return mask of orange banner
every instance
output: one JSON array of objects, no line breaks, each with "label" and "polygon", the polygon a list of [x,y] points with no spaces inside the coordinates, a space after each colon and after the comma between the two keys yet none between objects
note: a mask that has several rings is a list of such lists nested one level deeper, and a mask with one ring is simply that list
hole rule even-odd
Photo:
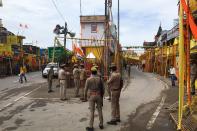
[{"label": "orange banner", "polygon": [[181,0],[182,6],[185,12],[187,13],[189,11],[189,24],[193,35],[195,40],[197,40],[197,27],[195,23],[192,15],[191,16],[191,11],[187,9],[189,8],[188,7],[185,1],[186,0]]}]

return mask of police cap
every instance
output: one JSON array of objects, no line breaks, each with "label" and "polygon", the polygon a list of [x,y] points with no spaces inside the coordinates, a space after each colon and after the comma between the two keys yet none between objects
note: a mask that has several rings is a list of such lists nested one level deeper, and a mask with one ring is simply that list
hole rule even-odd
[{"label": "police cap", "polygon": [[91,69],[91,71],[97,71],[97,69],[93,66]]}]

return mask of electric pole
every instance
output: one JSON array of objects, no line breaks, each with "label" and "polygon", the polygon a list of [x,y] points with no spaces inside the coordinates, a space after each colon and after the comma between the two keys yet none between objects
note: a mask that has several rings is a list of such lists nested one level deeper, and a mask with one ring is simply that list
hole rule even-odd
[{"label": "electric pole", "polygon": [[[66,51],[66,38],[68,33],[70,37],[75,37],[75,33],[68,31],[67,24],[67,22],[65,22],[65,26],[64,27],[59,25],[60,24],[56,25],[56,26],[54,30],[52,31],[57,35],[63,34],[64,36],[64,48]],[[68,62],[67,59],[67,55],[66,58],[66,62]]]},{"label": "electric pole", "polygon": [[0,0],[0,7],[4,7],[3,6],[2,0]]}]

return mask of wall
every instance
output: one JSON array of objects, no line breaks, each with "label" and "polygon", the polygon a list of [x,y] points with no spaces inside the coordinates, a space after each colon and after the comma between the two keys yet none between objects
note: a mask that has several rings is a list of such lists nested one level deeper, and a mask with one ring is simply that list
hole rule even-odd
[{"label": "wall", "polygon": [[[103,39],[105,38],[104,31],[104,23],[96,23],[97,25],[97,33],[92,33],[91,30],[91,24],[93,23],[82,23],[81,26],[81,38],[88,39],[94,39],[92,38],[99,39]],[[92,46],[99,45],[103,45],[103,42],[96,43],[86,42],[82,42],[82,46]]]}]

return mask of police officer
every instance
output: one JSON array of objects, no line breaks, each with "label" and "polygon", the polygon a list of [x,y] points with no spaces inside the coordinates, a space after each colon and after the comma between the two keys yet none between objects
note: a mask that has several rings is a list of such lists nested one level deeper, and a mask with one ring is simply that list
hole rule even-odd
[{"label": "police officer", "polygon": [[197,76],[197,65],[195,61],[196,60],[191,60],[191,90],[192,88],[191,94],[194,95],[195,95],[195,83]]},{"label": "police officer", "polygon": [[66,89],[65,84],[66,74],[64,69],[65,65],[64,64],[60,66],[60,69],[58,73],[58,77],[60,85],[60,100],[65,100],[66,98]]},{"label": "police officer", "polygon": [[112,116],[111,121],[107,122],[108,124],[112,125],[116,125],[118,121],[119,123],[120,121],[120,110],[119,101],[121,89],[120,80],[121,80],[121,76],[119,72],[117,72],[117,68],[115,64],[112,64],[111,67],[112,73],[108,81],[107,82],[108,86],[110,87],[111,93],[111,112],[112,110],[111,114]]},{"label": "police officer", "polygon": [[75,91],[75,96],[78,97],[79,95],[80,81],[80,71],[77,64],[74,65],[73,74],[74,79]]},{"label": "police officer", "polygon": [[48,72],[47,81],[48,79],[48,93],[49,93],[53,92],[52,88],[52,84],[54,73],[53,66],[51,66]]},{"label": "police officer", "polygon": [[101,97],[104,93],[104,87],[103,82],[99,76],[97,74],[97,69],[94,67],[92,67],[91,70],[92,75],[86,80],[84,96],[85,96],[85,100],[87,100],[87,93],[89,89],[90,91],[89,105],[90,113],[90,118],[89,127],[86,127],[86,130],[88,131],[92,131],[94,130],[93,126],[94,120],[95,104],[97,105],[98,113],[100,122],[99,125],[100,129],[103,129],[103,122],[102,105],[102,97]]},{"label": "police officer", "polygon": [[[81,64],[80,67],[80,84],[82,89],[82,93],[84,93],[85,84],[86,78],[86,71],[84,67],[84,64]],[[84,97],[85,96],[81,97],[84,98]]]},{"label": "police officer", "polygon": [[[102,77],[102,75],[99,69],[99,66],[95,64],[94,64],[93,68],[94,66],[97,70],[97,75],[101,78],[99,79],[103,80]],[[101,98],[102,96],[102,107],[103,105],[103,100],[104,96],[102,94]],[[112,98],[110,96],[112,95],[109,95],[109,98]],[[108,94],[110,94],[109,91]],[[107,90],[108,92],[108,87]]]}]

